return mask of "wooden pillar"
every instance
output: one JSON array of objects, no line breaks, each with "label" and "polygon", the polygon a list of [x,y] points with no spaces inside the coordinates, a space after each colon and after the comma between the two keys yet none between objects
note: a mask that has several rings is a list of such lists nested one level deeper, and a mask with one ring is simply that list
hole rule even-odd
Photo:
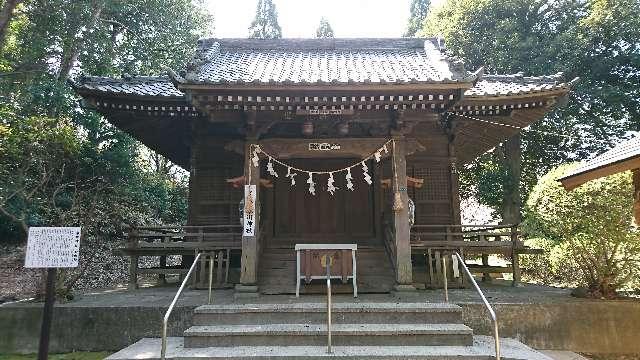
[{"label": "wooden pillar", "polygon": [[[461,223],[460,197],[459,192],[459,181],[457,168],[455,151],[455,147],[453,143],[453,137],[450,137],[449,143],[448,147],[450,172],[449,171],[450,193],[450,197],[452,213],[452,225],[460,225]],[[460,228],[454,228],[455,232],[462,232]]]},{"label": "wooden pillar", "polygon": [[513,277],[512,286],[516,287],[520,285],[521,279],[521,275],[519,263],[519,254],[517,251],[517,247],[519,246],[518,241],[518,225],[512,225],[510,229],[511,238],[512,246],[512,263]]},{"label": "wooden pillar", "polygon": [[129,290],[138,289],[138,256],[135,250],[138,246],[138,240],[139,242],[138,234],[138,230],[135,228],[131,228],[128,234],[127,244],[127,248],[134,249],[130,257],[130,261],[129,272],[130,277],[128,286]]},{"label": "wooden pillar", "polygon": [[260,200],[259,196],[260,192],[259,182],[260,176],[260,167],[253,167],[251,159],[252,155],[251,151],[257,143],[256,139],[248,138],[245,143],[244,166],[245,185],[256,185],[255,212],[254,218],[255,220],[255,236],[242,236],[241,274],[239,286],[236,287],[237,292],[244,293],[257,293],[257,276],[259,251],[260,211]]},{"label": "wooden pillar", "polygon": [[399,193],[400,199],[402,206],[401,210],[393,210],[393,219],[396,254],[396,290],[400,291],[405,290],[415,290],[412,284],[412,265],[411,261],[410,228],[408,214],[408,200],[407,185],[406,162],[406,146],[404,136],[394,136],[394,141],[392,155],[392,196],[391,201],[395,206],[396,198],[396,192]]},{"label": "wooden pillar", "polygon": [[640,169],[632,169],[632,176],[634,188],[634,196],[633,211],[634,221],[636,225],[640,224]]}]

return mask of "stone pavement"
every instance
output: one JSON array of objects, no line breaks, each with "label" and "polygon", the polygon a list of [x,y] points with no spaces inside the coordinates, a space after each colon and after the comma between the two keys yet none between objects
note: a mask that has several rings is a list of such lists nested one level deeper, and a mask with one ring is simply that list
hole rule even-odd
[{"label": "stone pavement", "polygon": [[[133,290],[122,288],[96,290],[78,294],[73,301],[55,305],[59,307],[166,307],[171,301],[177,290],[176,286],[165,286],[163,287],[150,287]],[[490,284],[480,284],[490,304],[529,304],[579,302],[584,300],[571,297],[569,289],[564,289],[528,284],[517,287],[510,287],[508,282],[502,282],[495,280]],[[437,290],[418,290],[414,292],[390,294],[362,294],[356,299],[347,294],[333,294],[333,302],[434,302],[444,302],[444,293],[442,289]],[[251,299],[234,299],[234,290],[226,289],[224,290],[214,290],[214,303],[218,304],[241,303],[297,303],[322,302],[326,300],[324,295],[304,295],[297,299],[294,295],[267,295]],[[474,289],[449,289],[450,302],[461,304],[480,304],[481,300]],[[193,307],[207,303],[207,291],[199,290],[184,290],[177,306]],[[28,306],[26,302],[0,304],[0,306]]]}]

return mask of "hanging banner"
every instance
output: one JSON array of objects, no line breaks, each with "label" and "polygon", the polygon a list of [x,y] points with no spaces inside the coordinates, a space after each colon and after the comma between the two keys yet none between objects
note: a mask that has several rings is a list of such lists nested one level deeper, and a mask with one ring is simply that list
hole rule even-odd
[{"label": "hanging banner", "polygon": [[243,236],[255,236],[255,225],[256,199],[256,185],[245,185],[244,203],[243,230]]},{"label": "hanging banner", "polygon": [[81,229],[80,227],[30,227],[28,234],[28,242],[26,251],[25,264],[25,268],[72,268],[78,266]]}]

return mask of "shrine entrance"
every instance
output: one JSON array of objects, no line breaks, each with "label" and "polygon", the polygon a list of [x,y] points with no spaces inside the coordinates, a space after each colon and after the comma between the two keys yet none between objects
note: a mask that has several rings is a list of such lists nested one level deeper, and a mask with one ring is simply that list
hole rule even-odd
[{"label": "shrine entrance", "polygon": [[[327,191],[327,174],[314,174],[317,191],[315,196],[309,193],[306,174],[301,174],[295,178],[296,185],[292,187],[290,179],[283,176],[274,179],[274,198],[272,211],[274,216],[273,237],[266,246],[272,248],[292,248],[297,243],[356,243],[363,246],[383,246],[375,225],[376,213],[376,193],[379,189],[376,183],[369,185],[362,180],[363,174],[361,168],[357,167],[352,170],[354,180],[354,191],[347,190],[345,176],[335,176],[335,186],[339,189],[332,194]],[[293,159],[287,162],[293,166],[320,171],[337,169],[351,165],[359,159],[334,159]],[[375,169],[374,165],[369,161],[369,169]]]}]

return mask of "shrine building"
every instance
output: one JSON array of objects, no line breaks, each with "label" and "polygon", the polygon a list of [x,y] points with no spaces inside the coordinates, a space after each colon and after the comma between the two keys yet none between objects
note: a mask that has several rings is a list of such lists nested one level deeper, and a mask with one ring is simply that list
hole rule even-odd
[{"label": "shrine building", "polygon": [[[166,266],[166,255],[194,256],[199,250],[215,253],[218,286],[234,286],[239,293],[293,293],[300,278],[296,245],[333,249],[345,244],[356,245],[357,270],[351,268],[351,253],[343,253],[341,278],[348,280],[350,272],[356,273],[360,292],[382,292],[411,289],[417,285],[438,286],[441,255],[452,249],[471,257],[499,253],[511,257],[514,282],[518,280],[518,255],[532,250],[522,245],[515,227],[485,228],[461,223],[458,169],[543,117],[567,96],[573,84],[560,74],[531,77],[521,75],[485,75],[482,69],[467,69],[461,60],[447,56],[442,39],[200,39],[195,55],[184,69],[175,69],[163,77],[125,76],[118,78],[83,76],[72,84],[86,106],[96,110],[114,125],[190,173],[188,223],[179,227],[133,227],[122,253],[132,258],[131,274],[134,287],[138,273],[183,274],[187,266]],[[160,268],[139,269],[138,256],[161,256]],[[488,264],[477,271],[487,274],[496,272]],[[312,281],[312,269],[303,268],[303,276]],[[204,262],[200,274],[204,276],[207,266]],[[313,290],[305,285],[302,292]]]}]

